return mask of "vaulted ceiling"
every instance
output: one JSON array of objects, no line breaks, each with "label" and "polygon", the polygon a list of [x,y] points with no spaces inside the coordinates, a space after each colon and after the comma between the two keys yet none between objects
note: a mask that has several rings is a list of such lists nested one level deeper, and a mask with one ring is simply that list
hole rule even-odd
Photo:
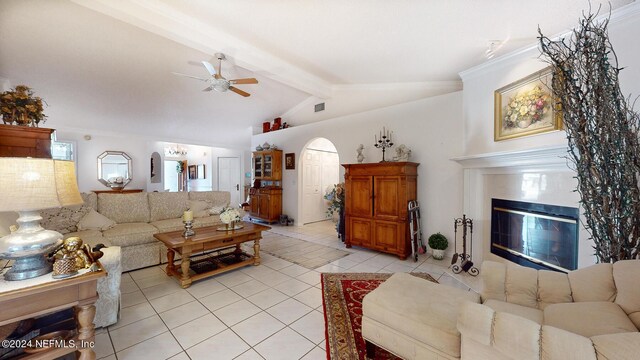
[{"label": "vaulted ceiling", "polygon": [[[179,141],[221,146],[245,145],[249,143],[250,127],[283,114],[310,97],[327,99],[376,87],[394,94],[389,100],[396,103],[461,89],[458,72],[487,61],[485,54],[489,42],[496,41],[496,56],[535,42],[538,26],[548,35],[564,32],[575,25],[583,10],[590,6],[587,0],[539,0],[534,2],[521,0],[397,0],[262,0],[148,0],[126,1],[98,0],[1,0],[0,5],[0,78],[8,79],[12,85],[24,83],[33,87],[49,104],[47,111],[52,126],[145,134],[160,140]],[[233,93],[202,92],[204,83],[170,74],[175,71],[201,77],[207,74],[198,61],[213,60],[216,52],[224,52],[230,59],[221,66],[226,78],[256,77],[260,84],[237,86],[253,95],[245,99]],[[603,12],[629,4],[632,0],[592,1],[592,9],[603,3]],[[373,99],[354,110],[364,110],[385,102]]]}]

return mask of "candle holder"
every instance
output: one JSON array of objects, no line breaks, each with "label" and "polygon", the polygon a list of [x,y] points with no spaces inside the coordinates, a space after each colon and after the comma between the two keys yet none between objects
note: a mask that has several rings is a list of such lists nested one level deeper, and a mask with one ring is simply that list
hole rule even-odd
[{"label": "candle holder", "polygon": [[193,221],[191,220],[189,221],[183,221],[185,229],[183,233],[183,237],[187,238],[191,236],[195,235],[195,231],[192,229],[193,225]]},{"label": "candle holder", "polygon": [[382,161],[380,162],[386,162],[385,157],[385,152],[386,148],[391,148],[394,144],[392,140],[392,132],[383,127],[383,130],[379,133],[380,137],[378,140],[378,135],[374,135],[375,142],[374,146],[377,148],[381,148],[382,150]]}]

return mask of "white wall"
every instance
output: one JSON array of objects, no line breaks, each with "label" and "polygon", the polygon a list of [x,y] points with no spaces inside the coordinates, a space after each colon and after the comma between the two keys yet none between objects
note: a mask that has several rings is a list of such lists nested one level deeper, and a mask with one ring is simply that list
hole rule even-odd
[{"label": "white wall", "polygon": [[[473,155],[487,153],[528,149],[532,148],[556,145],[563,145],[567,143],[564,131],[494,142],[494,91],[502,87],[527,76],[549,65],[540,59],[540,52],[535,43],[530,49],[506,55],[461,73],[463,81],[464,141],[464,155]],[[633,94],[633,99],[640,94],[640,48],[636,44],[637,35],[640,34],[640,3],[625,8],[626,14],[616,13],[609,25],[609,34],[612,45],[618,56],[619,67],[626,67],[620,74],[621,87],[624,94]]]},{"label": "white wall", "polygon": [[[366,164],[381,161],[381,151],[373,147],[374,137],[384,126],[394,131],[395,144],[405,144],[412,149],[412,156],[410,160],[421,164],[418,169],[418,199],[423,208],[423,225],[426,235],[439,231],[448,236],[453,237],[452,218],[461,216],[462,206],[462,170],[460,165],[448,159],[458,156],[462,153],[462,94],[457,92],[337,118],[315,123],[252,136],[252,147],[265,142],[275,143],[286,153],[296,153],[296,170],[283,170],[283,212],[299,220],[298,198],[299,194],[298,184],[300,175],[299,159],[303,148],[313,139],[323,137],[331,141],[335,146],[343,164],[356,162],[356,149],[360,143],[365,145],[364,155]],[[344,171],[342,167],[340,178],[343,182]]]}]

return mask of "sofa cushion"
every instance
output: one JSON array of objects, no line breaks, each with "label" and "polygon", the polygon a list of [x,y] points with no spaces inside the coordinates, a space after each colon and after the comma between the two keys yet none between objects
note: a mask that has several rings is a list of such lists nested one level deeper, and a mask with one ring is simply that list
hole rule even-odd
[{"label": "sofa cushion", "polygon": [[505,283],[506,273],[506,266],[505,264],[492,261],[484,261],[481,266],[482,293],[481,294],[483,303],[489,299],[493,299],[502,301],[506,301]]},{"label": "sofa cushion", "polygon": [[505,281],[506,301],[508,302],[533,308],[537,308],[537,301],[538,297],[537,293],[538,287],[538,270],[509,263],[507,266]]},{"label": "sofa cushion", "polygon": [[207,202],[211,207],[216,206],[228,206],[230,202],[230,193],[226,191],[204,191],[202,192],[189,192],[189,200],[202,200]]},{"label": "sofa cushion", "polygon": [[601,302],[583,302],[552,304],[546,307],[544,311],[544,324],[562,329],[587,337],[599,335],[626,332],[637,332],[638,330],[625,313],[617,304],[611,302],[603,301]]},{"label": "sofa cushion", "polygon": [[91,210],[90,206],[82,204],[84,205],[77,205],[73,206],[40,210],[39,214],[42,218],[40,225],[45,229],[57,231],[64,235],[68,233],[77,231],[77,223]]},{"label": "sofa cushion", "polygon": [[630,332],[626,333],[611,334],[595,336],[591,338],[599,359],[638,359],[640,352],[640,333],[638,332],[633,333]]},{"label": "sofa cushion", "polygon": [[117,224],[112,220],[92,209],[90,211],[78,222],[77,227],[79,231],[88,230],[107,230]]},{"label": "sofa cushion", "polygon": [[149,222],[150,216],[148,198],[146,192],[141,193],[117,194],[100,193],[98,196],[98,212],[119,224],[126,223]]},{"label": "sofa cushion", "polygon": [[454,357],[460,357],[460,334],[456,327],[459,306],[466,301],[479,302],[479,295],[473,292],[430,282],[405,273],[396,273],[383,283],[376,289],[363,298],[363,316],[383,324],[406,336],[431,346]]},{"label": "sofa cushion", "polygon": [[525,306],[515,304],[497,300],[489,299],[483,304],[491,308],[495,311],[508,313],[520,316],[527,319],[531,320],[539,324],[543,324],[543,314],[542,310]]},{"label": "sofa cushion", "polygon": [[152,225],[147,223],[122,223],[116,225],[112,228],[103,232],[103,236],[113,245],[123,247],[142,244],[150,243],[158,241],[152,235],[158,232],[158,229]]},{"label": "sofa cushion", "polygon": [[[168,219],[156,221],[149,223],[158,229],[158,232],[167,232],[180,230],[184,230],[184,225],[181,218],[176,218],[172,219]],[[198,221],[194,221],[194,224]]]},{"label": "sofa cushion", "polygon": [[640,329],[640,273],[640,260],[621,260],[613,264],[613,275],[617,292],[615,303],[619,305],[625,312],[638,329]]},{"label": "sofa cushion", "polygon": [[189,206],[189,195],[185,192],[150,192],[148,195],[148,199],[150,210],[150,220],[151,222],[168,219],[178,218],[182,216],[184,211],[186,211]]},{"label": "sofa cushion", "polygon": [[559,359],[566,360],[596,360],[596,353],[593,345],[590,339],[574,333],[551,326],[542,326],[540,339],[542,352],[540,360],[555,360]]},{"label": "sofa cushion", "polygon": [[616,295],[616,288],[614,282],[612,270],[612,264],[606,263],[601,263],[584,268],[568,273],[573,299],[576,302],[613,301]]},{"label": "sofa cushion", "polygon": [[541,325],[529,320],[513,314],[502,312],[496,312],[493,325],[494,331],[494,335],[493,346],[498,350],[504,354],[513,354],[516,359],[523,360],[536,360],[540,359],[540,351],[539,336],[541,329]]},{"label": "sofa cushion", "polygon": [[81,193],[81,196],[85,205],[97,211],[98,210],[97,205],[97,194],[93,192],[88,192],[90,193]]},{"label": "sofa cushion", "polygon": [[210,216],[209,210],[210,212],[211,207],[206,201],[202,200],[188,200],[188,206],[191,211],[193,211],[193,216],[196,218]]},{"label": "sofa cushion", "polygon": [[572,302],[573,300],[571,293],[571,288],[567,274],[553,271],[538,271],[538,308],[543,309],[550,304]]},{"label": "sofa cushion", "polygon": [[198,228],[210,226],[216,226],[221,225],[223,224],[219,217],[220,216],[214,215],[212,216],[205,217],[199,218],[195,218],[193,224],[194,228]]}]

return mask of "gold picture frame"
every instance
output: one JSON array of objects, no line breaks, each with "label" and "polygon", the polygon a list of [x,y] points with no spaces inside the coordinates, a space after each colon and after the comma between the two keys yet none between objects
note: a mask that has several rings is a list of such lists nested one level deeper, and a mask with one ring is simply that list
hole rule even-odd
[{"label": "gold picture frame", "polygon": [[552,68],[548,67],[522,79],[521,79],[499,89],[494,92],[494,141],[498,141],[560,130],[562,129],[562,114],[550,87],[552,79]]}]

